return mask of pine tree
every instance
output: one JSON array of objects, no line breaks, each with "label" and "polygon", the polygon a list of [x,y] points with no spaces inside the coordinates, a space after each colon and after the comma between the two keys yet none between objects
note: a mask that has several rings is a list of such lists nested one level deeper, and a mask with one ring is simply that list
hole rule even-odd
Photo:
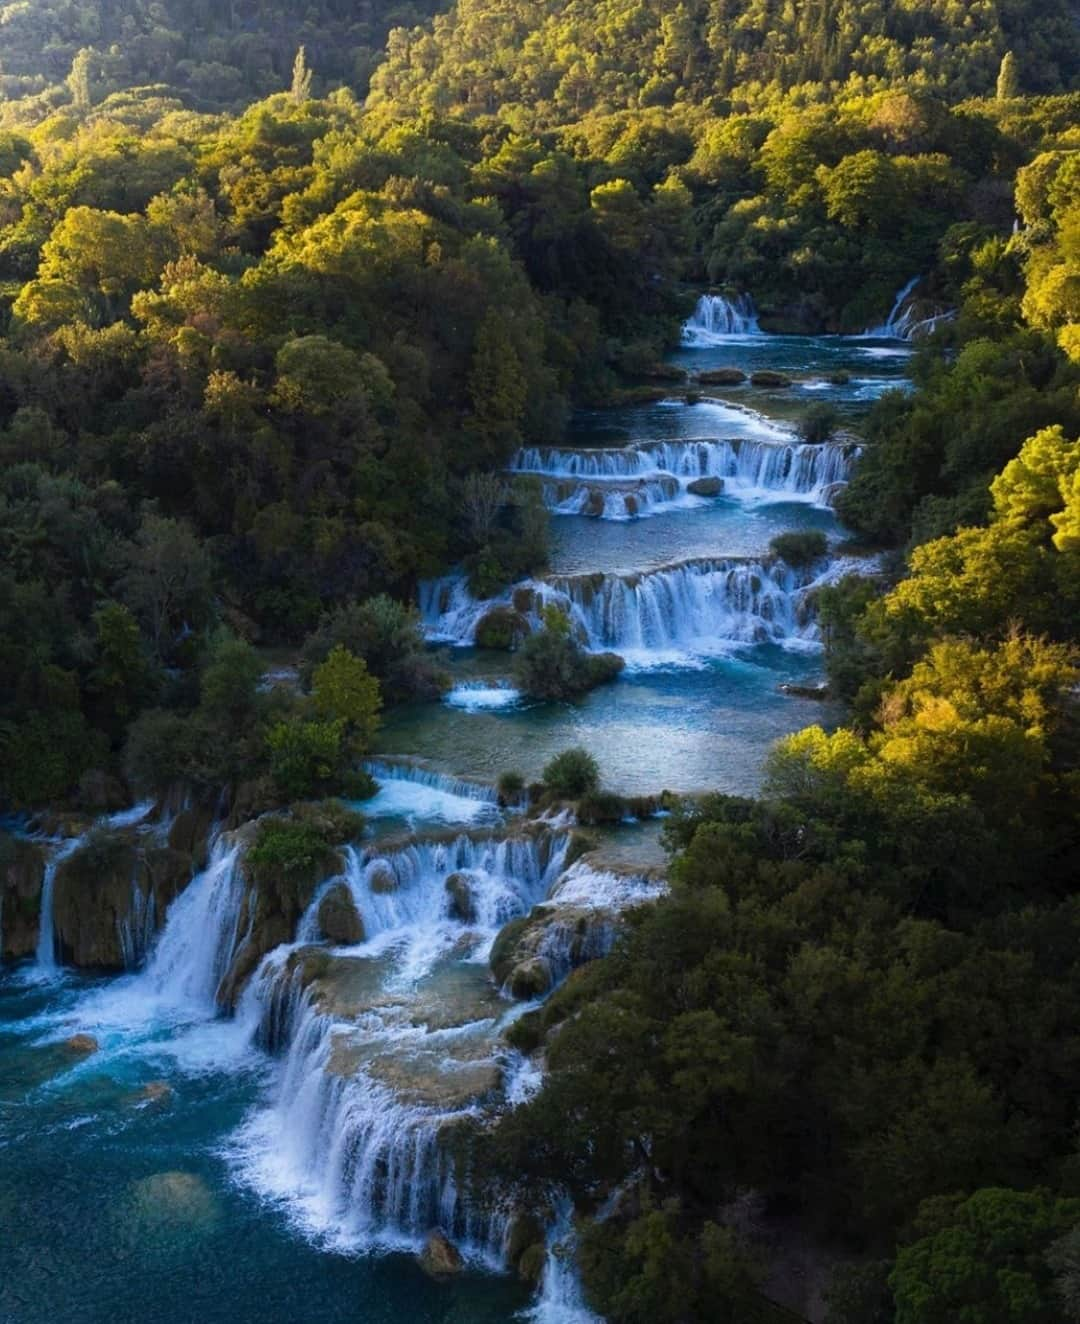
[{"label": "pine tree", "polygon": [[306,48],[302,45],[298,51],[294,62],[291,89],[291,97],[296,105],[301,105],[310,98],[313,75],[306,62]]},{"label": "pine tree", "polygon": [[998,101],[1007,101],[1017,98],[1020,94],[1019,80],[1016,62],[1013,52],[1009,51],[1004,56],[1001,62],[997,83],[996,96]]}]

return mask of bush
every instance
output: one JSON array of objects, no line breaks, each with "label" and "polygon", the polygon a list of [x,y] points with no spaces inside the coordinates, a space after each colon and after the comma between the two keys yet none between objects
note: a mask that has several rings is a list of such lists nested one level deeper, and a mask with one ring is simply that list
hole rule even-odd
[{"label": "bush", "polygon": [[600,780],[599,769],[595,760],[587,750],[579,747],[569,749],[557,755],[545,766],[543,773],[543,783],[547,791],[562,799],[577,799],[598,790]]},{"label": "bush", "polygon": [[339,799],[329,799],[313,803],[299,804],[293,807],[293,816],[298,822],[312,826],[329,845],[337,846],[356,841],[363,835],[366,825],[364,816],[350,808]]},{"label": "bush", "polygon": [[809,565],[825,556],[828,550],[827,536],[819,530],[802,530],[786,532],[773,538],[770,544],[770,551],[791,566],[801,568]]},{"label": "bush", "polygon": [[807,444],[823,444],[832,439],[840,425],[841,417],[838,410],[832,405],[823,401],[818,401],[809,406],[798,425],[800,438]]},{"label": "bush", "polygon": [[508,771],[501,774],[497,780],[496,787],[499,800],[503,805],[519,803],[525,794],[526,785],[524,777],[519,771]]},{"label": "bush", "polygon": [[305,722],[295,720],[276,724],[267,737],[270,754],[271,775],[281,791],[291,799],[305,799],[335,789],[343,774],[343,743],[344,725],[341,721]]},{"label": "bush", "polygon": [[614,654],[589,655],[572,636],[567,628],[548,625],[543,631],[528,638],[518,652],[514,666],[515,680],[522,692],[533,698],[551,700],[572,699],[614,679],[624,667],[623,659]]},{"label": "bush", "polygon": [[189,777],[192,769],[191,733],[192,719],[159,708],[143,712],[129,730],[123,760],[125,774],[129,782],[141,792],[157,792]]},{"label": "bush", "polygon": [[598,791],[583,796],[577,804],[576,813],[579,822],[586,826],[596,826],[606,824],[618,824],[626,817],[627,807],[623,798],[613,793]]},{"label": "bush", "polygon": [[487,612],[479,621],[476,628],[475,643],[478,648],[505,651],[511,651],[520,646],[530,633],[529,622],[524,616],[509,607],[497,606]]},{"label": "bush", "polygon": [[246,861],[256,882],[279,881],[284,877],[292,881],[309,879],[327,865],[332,853],[328,842],[321,829],[310,821],[271,819],[260,823],[255,842],[246,854]]}]

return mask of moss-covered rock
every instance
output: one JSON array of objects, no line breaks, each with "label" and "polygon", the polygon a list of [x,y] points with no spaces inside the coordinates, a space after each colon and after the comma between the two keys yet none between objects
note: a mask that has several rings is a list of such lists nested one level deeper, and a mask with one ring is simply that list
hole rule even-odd
[{"label": "moss-covered rock", "polygon": [[37,844],[0,834],[0,959],[14,961],[34,955],[38,940],[41,898],[45,867],[44,853]]},{"label": "moss-covered rock", "polygon": [[389,866],[384,864],[377,864],[370,872],[367,878],[369,889],[372,893],[378,895],[386,895],[395,893],[399,890],[400,884],[397,877]]},{"label": "moss-covered rock", "polygon": [[320,931],[327,940],[338,945],[347,946],[363,942],[365,935],[363,921],[348,886],[343,882],[335,885],[326,892],[319,905],[317,918]]},{"label": "moss-covered rock", "polygon": [[461,1254],[445,1234],[437,1230],[429,1234],[423,1250],[418,1258],[420,1266],[426,1274],[438,1281],[444,1280],[458,1276],[463,1270],[464,1264]]},{"label": "moss-covered rock", "polygon": [[90,833],[80,848],[58,864],[54,880],[53,921],[57,952],[61,963],[81,969],[115,972],[124,969],[123,926],[132,916],[139,871],[139,856],[134,842],[129,835],[97,830]]},{"label": "moss-covered rock", "polygon": [[741,384],[747,380],[747,375],[743,370],[731,367],[702,371],[696,378],[701,385],[730,386]]},{"label": "moss-covered rock", "polygon": [[453,873],[446,879],[445,888],[448,895],[448,913],[450,917],[466,924],[475,923],[477,914],[472,882],[466,873]]},{"label": "moss-covered rock", "polygon": [[773,370],[761,370],[751,374],[750,381],[752,386],[762,388],[785,388],[791,386],[793,380],[784,374]]},{"label": "moss-covered rock", "polygon": [[509,607],[499,606],[491,609],[481,617],[476,627],[475,642],[477,647],[491,650],[512,651],[519,647],[531,633],[530,623],[525,616]]},{"label": "moss-covered rock", "polygon": [[532,1288],[538,1287],[546,1264],[547,1254],[547,1248],[542,1240],[526,1248],[518,1260],[516,1266],[517,1276],[522,1283]]},{"label": "moss-covered rock", "polygon": [[209,840],[215,819],[214,809],[206,805],[199,805],[186,808],[177,813],[169,827],[168,844],[170,848],[188,854],[191,858],[196,869],[203,869],[207,861]]},{"label": "moss-covered rock", "polygon": [[529,1001],[541,997],[551,989],[553,982],[553,974],[549,963],[540,957],[530,957],[514,966],[509,977],[508,986],[512,997],[519,1001]]}]

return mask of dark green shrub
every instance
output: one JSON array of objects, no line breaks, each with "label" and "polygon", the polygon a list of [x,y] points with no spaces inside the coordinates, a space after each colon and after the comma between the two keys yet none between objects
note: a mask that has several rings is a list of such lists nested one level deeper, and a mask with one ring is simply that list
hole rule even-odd
[{"label": "dark green shrub", "polygon": [[594,826],[620,823],[626,815],[626,804],[622,797],[610,792],[597,791],[584,796],[577,802],[576,815],[579,822],[586,826]]},{"label": "dark green shrub", "polygon": [[[528,638],[518,652],[514,666],[515,680],[522,692],[533,698],[551,700],[565,700],[572,699],[614,679],[624,667],[623,659],[614,654],[589,655],[570,633],[569,623],[561,613],[556,613],[566,625],[547,624],[544,630]],[[554,615],[549,614],[548,621],[554,621]]]},{"label": "dark green shrub", "polygon": [[545,767],[543,773],[543,782],[546,790],[563,799],[577,799],[598,790],[600,778],[598,765],[590,753],[582,747],[568,749],[555,756]]},{"label": "dark green shrub", "polygon": [[798,425],[800,438],[807,444],[822,444],[829,441],[835,434],[841,422],[839,411],[832,405],[824,401],[817,401],[809,406]]},{"label": "dark green shrub", "polygon": [[478,622],[475,638],[476,647],[504,651],[511,651],[520,646],[530,633],[530,627],[527,619],[519,613],[508,607],[497,606],[488,611]]},{"label": "dark green shrub", "polygon": [[801,568],[809,565],[825,556],[828,550],[827,536],[819,530],[800,530],[783,533],[773,538],[770,544],[770,551],[792,567]]},{"label": "dark green shrub", "polygon": [[332,856],[331,848],[322,830],[311,821],[278,819],[265,820],[259,825],[255,842],[247,852],[246,861],[256,882],[283,879],[304,880],[314,875],[328,864]]},{"label": "dark green shrub", "polygon": [[508,771],[500,774],[495,787],[501,804],[516,804],[522,800],[526,787],[524,776],[518,771]]}]

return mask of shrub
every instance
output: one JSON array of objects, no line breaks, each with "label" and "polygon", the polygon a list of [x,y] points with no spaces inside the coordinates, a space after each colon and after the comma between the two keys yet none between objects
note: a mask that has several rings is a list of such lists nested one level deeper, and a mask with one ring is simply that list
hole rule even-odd
[{"label": "shrub", "polygon": [[320,828],[310,821],[271,819],[260,823],[255,842],[246,854],[246,861],[256,882],[278,881],[285,878],[291,881],[301,881],[313,876],[327,865],[332,853],[328,842]]},{"label": "shrub", "polygon": [[123,761],[125,774],[130,783],[140,791],[156,792],[188,777],[192,767],[191,737],[192,731],[191,718],[161,709],[152,709],[142,713],[129,730]]},{"label": "shrub", "polygon": [[597,791],[583,796],[578,802],[576,810],[578,821],[586,826],[594,826],[620,823],[626,815],[626,805],[622,797],[610,792]]},{"label": "shrub", "polygon": [[521,645],[531,631],[527,618],[509,607],[497,606],[486,613],[477,624],[475,639],[476,646],[480,648],[507,651],[511,651]]},{"label": "shrub", "polygon": [[824,401],[818,401],[809,406],[798,425],[800,438],[807,444],[821,444],[829,441],[835,434],[841,422],[839,411],[832,405]]},{"label": "shrub", "polygon": [[334,789],[343,772],[343,743],[344,725],[341,721],[307,722],[293,720],[279,723],[270,730],[268,737],[271,773],[275,782],[284,794],[293,799],[311,798],[326,790]]},{"label": "shrub", "polygon": [[327,843],[334,846],[343,845],[357,840],[363,835],[366,824],[364,816],[350,808],[339,799],[327,799],[322,801],[296,805],[293,809],[293,816],[299,822],[313,827]]},{"label": "shrub", "polygon": [[819,530],[800,530],[783,533],[773,538],[770,544],[771,553],[793,567],[805,567],[825,556],[828,549],[827,536]]},{"label": "shrub", "polygon": [[[623,659],[614,654],[589,655],[572,636],[567,623],[563,625],[548,624],[544,630],[528,638],[518,652],[514,666],[515,679],[520,689],[530,697],[549,700],[564,700],[574,698],[614,679],[624,667]],[[564,623],[567,619],[559,613]]]},{"label": "shrub", "polygon": [[496,784],[497,793],[501,803],[510,804],[519,802],[523,797],[526,786],[524,777],[519,771],[508,771],[500,774]]},{"label": "shrub", "polygon": [[545,767],[543,773],[543,782],[546,790],[563,799],[577,799],[598,790],[600,778],[598,765],[590,753],[582,747],[568,749],[555,756]]}]

